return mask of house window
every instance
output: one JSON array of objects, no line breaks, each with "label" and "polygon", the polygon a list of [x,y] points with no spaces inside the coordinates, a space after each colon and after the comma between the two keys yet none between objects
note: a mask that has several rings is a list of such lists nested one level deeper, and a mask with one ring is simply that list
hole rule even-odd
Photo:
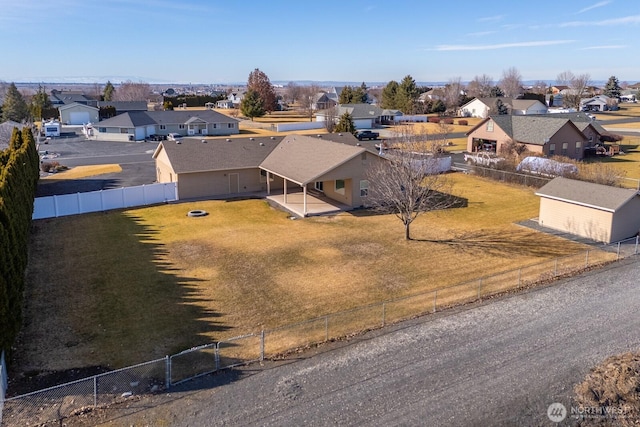
[{"label": "house window", "polygon": [[120,133],[125,134],[129,133],[128,132],[128,129],[124,128],[120,128]]},{"label": "house window", "polygon": [[234,123],[228,123],[228,128],[234,128]]},{"label": "house window", "polygon": [[551,143],[549,147],[549,155],[554,155],[555,153],[555,143]]},{"label": "house window", "polygon": [[486,130],[489,132],[493,132],[494,128],[494,124],[492,120],[491,120],[487,122],[487,125]]},{"label": "house window", "polygon": [[217,128],[217,124],[215,122],[213,125],[214,130],[215,129]]},{"label": "house window", "polygon": [[368,190],[369,182],[366,180],[361,180],[360,183],[360,196],[362,197],[366,197],[368,194]]},{"label": "house window", "polygon": [[166,125],[161,125],[159,126],[160,130],[166,130]]},{"label": "house window", "polygon": [[106,128],[102,127],[100,129],[99,127],[99,132],[105,133],[106,132],[107,132]]},{"label": "house window", "polygon": [[565,155],[567,154],[568,148],[568,144],[567,142],[563,142],[562,147],[562,154]]},{"label": "house window", "polygon": [[575,151],[577,155],[580,155],[581,150],[582,146],[582,142],[580,141],[576,141],[575,147]]},{"label": "house window", "polygon": [[185,129],[185,125],[183,124],[179,124],[179,129]]},{"label": "house window", "polygon": [[[263,183],[267,181],[268,172],[264,170],[261,169],[260,172],[260,182]],[[269,181],[271,181],[271,183],[274,179],[272,175],[269,177]]]},{"label": "house window", "polygon": [[344,195],[345,193],[345,181],[341,179],[339,179],[335,181],[335,191],[336,193]]},{"label": "house window", "polygon": [[319,191],[324,192],[323,187],[323,182],[321,181],[317,181],[319,182],[315,182],[314,187],[315,185],[315,189]]}]

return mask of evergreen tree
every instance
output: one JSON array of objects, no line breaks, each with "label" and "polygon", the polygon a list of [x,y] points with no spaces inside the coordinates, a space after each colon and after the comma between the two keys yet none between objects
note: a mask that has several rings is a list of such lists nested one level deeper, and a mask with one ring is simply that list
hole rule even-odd
[{"label": "evergreen tree", "polygon": [[6,93],[2,110],[2,121],[6,121],[11,120],[17,122],[21,122],[27,119],[29,115],[29,109],[22,95],[18,90],[14,83],[11,83],[8,88]]},{"label": "evergreen tree", "polygon": [[614,98],[619,98],[621,94],[621,88],[618,80],[615,76],[611,76],[605,86],[604,90],[604,94],[609,97]]},{"label": "evergreen tree", "polygon": [[255,117],[259,117],[269,112],[275,111],[277,106],[277,99],[275,91],[267,75],[257,68],[252,72],[250,73],[247,84],[247,89],[255,91],[258,95],[262,102],[263,113]]},{"label": "evergreen tree", "polygon": [[258,92],[250,88],[245,94],[241,102],[241,111],[244,116],[249,117],[252,121],[256,117],[261,117],[265,115],[264,103]]},{"label": "evergreen tree", "polygon": [[415,108],[415,104],[419,96],[419,91],[416,82],[410,75],[406,75],[403,79],[400,84],[396,99],[396,107],[404,112],[409,114],[413,112]]},{"label": "evergreen tree", "polygon": [[504,93],[502,89],[498,86],[493,86],[490,91],[489,97],[503,97],[504,95]]},{"label": "evergreen tree", "polygon": [[338,123],[335,127],[334,132],[351,133],[355,135],[356,131],[355,125],[352,117],[350,113],[346,112],[340,118]]},{"label": "evergreen tree", "polygon": [[397,109],[398,107],[396,104],[397,100],[397,96],[399,89],[399,85],[396,81],[392,80],[383,88],[382,92],[381,107],[387,109]]},{"label": "evergreen tree", "polygon": [[31,115],[34,119],[42,119],[42,115],[43,111],[51,106],[51,103],[49,97],[42,86],[39,86],[38,90],[32,98],[30,107]]},{"label": "evergreen tree", "polygon": [[115,89],[111,82],[107,80],[102,96],[104,101],[112,101],[115,93]]},{"label": "evergreen tree", "polygon": [[341,104],[351,104],[354,96],[353,89],[349,86],[345,86],[342,90],[339,97],[338,103]]},{"label": "evergreen tree", "polygon": [[508,106],[504,104],[504,103],[501,99],[497,99],[495,103],[495,108],[494,110],[496,115],[506,115],[509,113]]}]

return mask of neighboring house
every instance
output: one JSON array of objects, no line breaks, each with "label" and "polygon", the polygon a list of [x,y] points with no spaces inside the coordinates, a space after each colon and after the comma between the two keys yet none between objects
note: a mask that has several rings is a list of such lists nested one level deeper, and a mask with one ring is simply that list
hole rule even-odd
[{"label": "neighboring house", "polygon": [[518,115],[541,114],[547,113],[548,109],[543,103],[537,100],[514,99],[510,98],[495,97],[491,98],[475,98],[459,108],[459,114],[464,117],[474,117],[485,118],[497,114],[496,109],[496,103],[499,99],[507,107],[509,114]]},{"label": "neighboring house", "polygon": [[153,134],[164,135],[171,133],[176,133],[187,136],[193,136],[198,135],[203,136],[230,135],[239,133],[238,120],[212,110],[191,111],[187,110],[176,110],[172,111],[141,111],[124,113],[94,124],[94,136],[100,140],[131,141],[143,140]]},{"label": "neighboring house", "polygon": [[363,197],[367,194],[368,184],[365,179],[366,170],[373,162],[382,161],[376,152],[365,148],[350,134],[327,134],[319,137],[296,135],[281,137],[219,139],[202,141],[186,137],[181,144],[161,141],[154,154],[158,182],[177,182],[178,199],[228,197],[232,195],[260,192],[266,194],[291,192],[288,188],[301,189],[306,199],[308,191],[322,192],[324,196],[348,207],[355,208],[363,205]]},{"label": "neighboring house", "polygon": [[562,107],[564,104],[564,95],[560,93],[555,93],[557,94],[546,94],[545,97],[545,101],[548,107]]},{"label": "neighboring house", "polygon": [[605,95],[597,95],[590,98],[581,99],[580,104],[580,111],[613,111],[618,109],[618,104],[617,100],[609,97]]},{"label": "neighboring house", "polygon": [[316,113],[316,121],[323,122],[327,120],[332,116],[336,123],[338,123],[341,116],[348,112],[351,115],[356,129],[369,129],[381,124],[382,122],[383,111],[380,107],[368,104],[339,104],[333,114],[323,111]]},{"label": "neighboring house", "polygon": [[468,138],[467,151],[471,152],[486,151],[500,153],[505,145],[512,142],[525,145],[528,151],[541,154],[546,156],[561,155],[576,159],[582,159],[586,148],[592,143],[571,120],[554,114],[550,115],[525,116],[509,115],[492,116],[482,121],[466,134]]},{"label": "neighboring house", "polygon": [[425,92],[424,92],[419,95],[418,100],[420,102],[425,103],[429,101],[443,100],[445,98],[445,94],[444,89],[440,88],[434,88],[430,90]]},{"label": "neighboring house", "polygon": [[565,91],[569,90],[569,86],[565,85],[557,85],[555,86],[551,86],[550,89],[551,93],[555,95],[556,94],[564,93],[562,92]]},{"label": "neighboring house", "polygon": [[49,99],[52,105],[52,106],[56,107],[62,105],[76,103],[87,105],[96,101],[89,98],[81,92],[75,91],[60,91],[55,89],[50,92]]},{"label": "neighboring house", "polygon": [[548,183],[537,191],[536,195],[540,196],[539,224],[543,226],[601,242],[608,243],[619,241],[636,235],[640,229],[640,195],[637,190],[625,189],[558,177]]},{"label": "neighboring house", "polygon": [[97,123],[99,120],[99,109],[96,107],[84,104],[74,102],[69,104],[65,104],[58,107],[61,123],[67,125],[81,125],[89,123]]},{"label": "neighboring house", "polygon": [[116,111],[116,114],[119,114],[127,112],[140,111],[148,111],[148,103],[145,101],[94,101],[88,105],[94,106],[98,108],[110,107],[114,107]]},{"label": "neighboring house", "polygon": [[337,100],[330,97],[328,93],[322,92],[318,92],[314,97],[312,105],[312,108],[314,111],[319,110],[325,110],[333,107],[337,105]]},{"label": "neighboring house", "polygon": [[225,109],[231,109],[235,107],[233,101],[230,99],[224,99],[226,100],[222,100],[216,101],[216,108]]}]

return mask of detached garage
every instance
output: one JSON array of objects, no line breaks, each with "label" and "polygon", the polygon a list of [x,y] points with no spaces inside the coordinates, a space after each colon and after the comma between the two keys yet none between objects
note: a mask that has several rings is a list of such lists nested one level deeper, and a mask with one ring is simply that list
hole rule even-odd
[{"label": "detached garage", "polygon": [[539,224],[543,226],[605,243],[611,243],[635,236],[640,229],[640,194],[637,190],[625,189],[559,177],[554,179],[540,189],[536,193],[540,198]]},{"label": "detached garage", "polygon": [[98,108],[74,102],[70,104],[66,104],[58,108],[60,115],[60,119],[61,123],[69,125],[81,125],[89,123],[97,123],[99,120],[99,110]]}]

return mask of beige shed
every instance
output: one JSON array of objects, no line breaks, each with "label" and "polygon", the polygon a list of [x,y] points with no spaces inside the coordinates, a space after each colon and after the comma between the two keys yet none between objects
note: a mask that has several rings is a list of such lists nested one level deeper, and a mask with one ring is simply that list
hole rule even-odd
[{"label": "beige shed", "polygon": [[640,194],[637,190],[614,187],[558,177],[548,183],[536,192],[540,199],[539,224],[543,226],[601,242],[608,243],[619,241],[636,235],[640,229]]}]

